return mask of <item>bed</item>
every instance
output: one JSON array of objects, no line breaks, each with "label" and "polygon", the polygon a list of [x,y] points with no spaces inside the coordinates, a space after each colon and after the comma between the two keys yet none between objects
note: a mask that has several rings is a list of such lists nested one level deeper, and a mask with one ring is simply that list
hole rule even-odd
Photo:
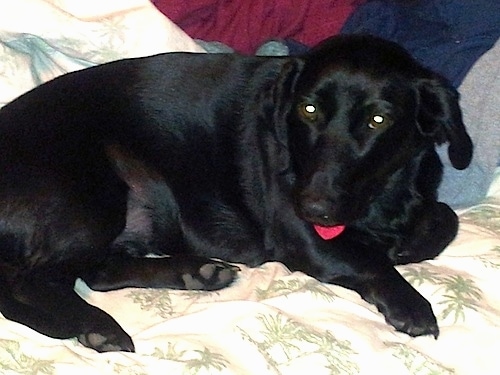
[{"label": "bed", "polygon": [[[441,328],[439,340],[429,337],[411,338],[390,328],[373,306],[365,302],[355,293],[339,287],[321,283],[299,272],[292,273],[279,263],[268,263],[253,269],[243,266],[237,282],[229,288],[215,292],[131,289],[102,293],[92,291],[80,280],[74,287],[84,299],[110,313],[133,337],[137,353],[97,353],[79,344],[75,339],[59,340],[46,337],[22,325],[0,318],[0,374],[242,374],[408,374],[498,374],[498,339],[500,335],[500,172],[498,168],[487,195],[480,203],[458,210],[461,225],[458,237],[437,259],[397,268],[432,304]],[[162,15],[146,0],[10,0],[0,2],[0,105],[4,104],[31,88],[60,74],[116,59],[172,51],[203,52],[203,48]]]}]

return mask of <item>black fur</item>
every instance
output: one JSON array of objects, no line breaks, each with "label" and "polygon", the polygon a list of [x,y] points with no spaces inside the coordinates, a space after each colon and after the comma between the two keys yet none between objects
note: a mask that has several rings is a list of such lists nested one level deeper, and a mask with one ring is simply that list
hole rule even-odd
[{"label": "black fur", "polygon": [[[376,305],[391,325],[412,336],[431,334],[437,337],[439,332],[430,304],[398,274],[393,265],[433,258],[457,235],[457,217],[449,207],[436,201],[436,190],[441,177],[441,164],[434,150],[435,144],[449,143],[449,156],[455,168],[465,168],[470,162],[473,147],[462,123],[457,94],[445,81],[418,64],[397,45],[368,36],[343,36],[330,39],[302,57],[256,57],[179,53],[119,61],[62,76],[21,96],[0,110],[0,311],[7,317],[55,338],[78,337],[82,343],[97,350],[134,350],[132,340],[109,315],[81,300],[72,289],[79,276],[97,291],[129,287],[160,287],[214,290],[231,284],[237,268],[212,258],[255,266],[267,261],[278,261],[328,283],[341,285],[359,292],[364,299]],[[312,226],[346,225],[343,233],[331,240],[322,240]],[[146,254],[167,255],[153,258]]]}]

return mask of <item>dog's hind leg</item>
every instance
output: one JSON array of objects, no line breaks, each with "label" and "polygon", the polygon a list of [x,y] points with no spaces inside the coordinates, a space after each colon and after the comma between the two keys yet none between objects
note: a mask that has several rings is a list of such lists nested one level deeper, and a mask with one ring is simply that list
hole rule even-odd
[{"label": "dog's hind leg", "polygon": [[76,294],[71,283],[52,281],[44,277],[34,277],[30,275],[14,287],[0,279],[0,310],[6,318],[23,324],[41,333],[54,338],[65,339],[75,337],[84,345],[100,352],[111,351],[123,351],[134,352],[134,346],[130,337],[113,318],[103,311],[87,303]]},{"label": "dog's hind leg", "polygon": [[[130,336],[106,313],[86,303],[74,290],[74,284],[79,274],[88,269],[93,269],[108,256],[109,246],[124,227],[125,220],[126,190],[103,191],[97,183],[73,185],[46,171],[32,172],[27,168],[19,168],[9,181],[3,181],[0,197],[0,311],[7,318],[26,325],[43,334],[56,338],[76,338],[85,345],[98,351],[133,351],[134,347]],[[113,179],[102,181],[104,187],[110,185]],[[123,185],[121,181],[116,179],[117,186]],[[96,194],[92,194],[94,186]]]},{"label": "dog's hind leg", "polygon": [[[116,238],[111,246],[111,254],[100,267],[86,272],[81,277],[91,289],[103,291],[129,287],[216,290],[227,286],[233,282],[238,268],[224,262],[193,255],[185,241],[181,226],[179,208],[166,180],[155,170],[119,146],[113,145],[106,148],[106,153],[116,172],[128,186],[126,224],[122,233]],[[146,257],[151,254],[160,255],[153,257]]]}]

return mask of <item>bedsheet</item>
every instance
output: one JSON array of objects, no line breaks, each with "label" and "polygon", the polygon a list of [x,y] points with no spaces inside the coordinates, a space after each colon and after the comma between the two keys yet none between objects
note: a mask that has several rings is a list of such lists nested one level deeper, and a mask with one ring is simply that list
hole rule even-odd
[{"label": "bedsheet", "polygon": [[[75,339],[59,340],[46,337],[26,327],[0,317],[0,374],[243,374],[375,374],[496,374],[498,370],[498,340],[500,334],[500,176],[499,170],[487,198],[481,204],[459,211],[461,225],[458,237],[437,259],[397,268],[431,302],[438,318],[441,334],[437,341],[430,337],[411,338],[390,328],[373,306],[363,301],[356,293],[339,287],[321,283],[299,272],[291,272],[279,263],[268,263],[254,269],[243,266],[237,282],[229,288],[215,292],[131,289],[102,293],[92,291],[80,280],[74,287],[83,298],[111,314],[133,336],[137,353],[97,353],[80,345]],[[200,47],[144,0],[5,0],[0,3],[0,102],[5,103],[28,89],[65,72],[120,58],[175,50],[202,51]]]}]

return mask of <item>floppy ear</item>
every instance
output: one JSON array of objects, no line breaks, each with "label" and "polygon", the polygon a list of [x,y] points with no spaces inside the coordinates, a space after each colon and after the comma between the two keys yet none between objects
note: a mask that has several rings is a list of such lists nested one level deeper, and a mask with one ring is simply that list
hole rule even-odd
[{"label": "floppy ear", "polygon": [[472,142],[466,130],[462,120],[462,114],[458,103],[459,97],[458,92],[444,80],[439,78],[427,78],[418,80],[418,89],[420,97],[420,102],[418,114],[418,125],[420,132],[424,135],[433,137],[437,144],[448,143],[448,156],[453,166],[457,169],[465,169],[470,163],[472,158],[473,148]]},{"label": "floppy ear", "polygon": [[[294,58],[287,62],[282,69],[274,87],[272,95],[275,108],[273,117],[273,121],[275,125],[274,130],[276,139],[283,150],[287,151],[282,153],[289,156],[288,116],[295,106],[295,92],[297,82],[304,68],[304,62],[302,59]],[[289,163],[289,159],[286,164],[281,164],[288,167]]]},{"label": "floppy ear", "polygon": [[[303,68],[304,63],[301,59],[295,58],[291,58],[283,61],[274,73],[270,85],[259,93],[259,97],[256,101],[259,105],[264,116],[264,120],[262,122],[272,136],[278,147],[274,154],[279,156],[276,161],[276,168],[280,170],[286,170],[290,164],[290,157],[288,147],[288,127],[287,118],[290,111],[293,106],[293,101],[296,82]],[[270,147],[271,143],[267,145]]]},{"label": "floppy ear", "polygon": [[304,61],[299,59],[291,59],[283,65],[278,77],[276,80],[272,90],[270,99],[274,106],[274,121],[281,121],[287,114],[290,110],[293,104],[294,93],[296,84],[301,72],[302,72],[304,65]]},{"label": "floppy ear", "polygon": [[288,128],[286,118],[292,106],[292,95],[297,77],[303,64],[298,58],[274,58],[265,60],[254,73],[253,78],[249,83],[253,85],[251,91],[256,94],[245,104],[246,108],[243,112],[243,122],[252,125],[242,127],[242,136],[254,151],[266,159],[269,168],[281,172],[288,170],[290,166],[290,156],[288,144]]}]

